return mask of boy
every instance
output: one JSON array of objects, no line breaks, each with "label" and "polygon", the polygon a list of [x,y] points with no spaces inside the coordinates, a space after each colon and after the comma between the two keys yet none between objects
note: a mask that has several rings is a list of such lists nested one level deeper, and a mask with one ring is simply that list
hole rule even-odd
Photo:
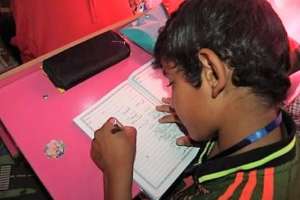
[{"label": "boy", "polygon": [[[280,20],[266,0],[188,0],[173,14],[160,34],[155,49],[155,57],[169,80],[172,88],[172,99],[164,99],[165,105],[158,106],[157,110],[169,113],[159,121],[163,123],[172,122],[181,123],[186,128],[188,135],[177,140],[177,145],[190,145],[201,141],[201,146],[199,154],[178,180],[173,185],[162,199],[294,199],[300,197],[298,188],[300,177],[299,170],[299,150],[298,139],[295,135],[294,123],[288,115],[280,109],[281,102],[285,99],[290,84],[287,73],[290,66],[288,40],[286,32]],[[106,199],[131,199],[131,190],[133,166],[135,151],[135,138],[136,130],[132,127],[125,127],[115,134],[111,134],[114,119],[110,119],[95,134],[95,139],[92,144],[91,156],[99,168],[103,171]]]}]

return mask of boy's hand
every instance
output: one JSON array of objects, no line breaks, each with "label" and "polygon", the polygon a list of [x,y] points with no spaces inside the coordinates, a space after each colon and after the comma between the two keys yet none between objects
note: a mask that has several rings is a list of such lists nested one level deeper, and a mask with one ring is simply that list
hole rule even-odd
[{"label": "boy's hand", "polygon": [[135,156],[136,146],[136,129],[132,127],[127,127],[116,125],[116,119],[110,118],[100,129],[95,132],[94,138],[92,142],[91,152],[91,156],[97,166],[103,171],[104,189],[104,195],[105,199],[116,200],[128,200],[132,199],[131,195],[131,191],[133,175],[133,165]]},{"label": "boy's hand", "polygon": [[156,106],[156,110],[160,112],[164,112],[168,114],[159,119],[159,122],[162,123],[176,123],[179,128],[185,135],[185,136],[178,137],[176,140],[176,144],[180,146],[187,146],[189,147],[194,146],[198,146],[198,142],[194,141],[193,140],[189,138],[187,130],[181,122],[177,115],[175,110],[171,105],[171,98],[167,97],[169,98],[162,98],[163,105]]},{"label": "boy's hand", "polygon": [[162,123],[181,123],[174,109],[171,105],[171,98],[162,98],[163,105],[156,106],[156,110],[160,112],[164,112],[168,114],[159,119],[159,122]]},{"label": "boy's hand", "polygon": [[179,146],[183,146],[192,147],[193,145],[189,137],[187,136],[182,136],[177,138],[176,139],[176,144]]},{"label": "boy's hand", "polygon": [[[164,112],[168,114],[159,119],[159,122],[162,123],[176,123],[180,129],[184,128],[183,127],[176,113],[174,108],[171,105],[171,98],[167,97],[169,98],[162,98],[163,105],[156,106],[156,110],[160,112]],[[182,146],[192,146],[192,144],[188,136],[182,136],[176,139],[176,144]],[[182,130],[184,133],[185,131]],[[187,134],[186,132],[185,134]]]},{"label": "boy's hand", "polygon": [[114,176],[122,175],[126,175],[130,176],[130,173],[132,173],[134,160],[135,156],[136,146],[136,129],[132,127],[123,126],[121,130],[115,133],[111,132],[114,127],[114,118],[110,118],[100,129],[95,132],[94,138],[92,142],[91,152],[91,156],[97,166],[107,175],[116,175]]}]

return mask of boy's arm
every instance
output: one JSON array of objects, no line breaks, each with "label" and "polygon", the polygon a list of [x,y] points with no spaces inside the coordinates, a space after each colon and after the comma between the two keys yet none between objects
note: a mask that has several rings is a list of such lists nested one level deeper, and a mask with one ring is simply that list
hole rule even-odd
[{"label": "boy's arm", "polygon": [[105,199],[108,200],[130,200],[132,199],[131,195],[132,181],[133,174],[132,173],[133,170],[129,170],[132,171],[128,173],[128,171],[124,173],[115,173],[117,172],[110,174],[106,173],[105,172],[103,177],[104,179]]},{"label": "boy's arm", "polygon": [[115,119],[111,117],[100,129],[96,131],[94,138],[92,142],[91,151],[91,156],[96,165],[103,171],[104,195],[106,200],[127,200],[131,199],[131,191],[133,176],[133,166],[135,154],[136,144],[136,130],[132,127],[118,127],[115,131],[114,123]]}]

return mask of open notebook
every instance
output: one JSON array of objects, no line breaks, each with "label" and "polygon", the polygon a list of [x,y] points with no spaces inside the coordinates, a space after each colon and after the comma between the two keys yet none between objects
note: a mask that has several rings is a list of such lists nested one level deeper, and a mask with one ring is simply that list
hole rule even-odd
[{"label": "open notebook", "polygon": [[112,116],[117,118],[123,125],[131,125],[137,128],[137,148],[134,166],[134,179],[139,186],[148,194],[151,199],[159,199],[193,159],[196,155],[199,149],[195,148],[180,147],[175,144],[175,139],[182,134],[175,124],[162,124],[158,123],[158,119],[164,115],[155,110],[155,106],[161,104],[160,99],[169,95],[166,87],[167,83],[160,70],[156,70],[152,68],[152,60],[132,73],[127,81],[123,82],[94,104],[74,119],[75,123],[86,133],[92,138],[95,130],[101,127],[106,120]]}]

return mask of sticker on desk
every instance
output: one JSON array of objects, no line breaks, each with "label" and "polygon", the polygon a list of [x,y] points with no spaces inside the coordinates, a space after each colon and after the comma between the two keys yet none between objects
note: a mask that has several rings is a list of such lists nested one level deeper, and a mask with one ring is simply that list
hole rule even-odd
[{"label": "sticker on desk", "polygon": [[47,157],[50,158],[61,158],[59,157],[63,156],[64,152],[64,148],[65,146],[62,140],[51,140],[45,147],[44,151]]}]

